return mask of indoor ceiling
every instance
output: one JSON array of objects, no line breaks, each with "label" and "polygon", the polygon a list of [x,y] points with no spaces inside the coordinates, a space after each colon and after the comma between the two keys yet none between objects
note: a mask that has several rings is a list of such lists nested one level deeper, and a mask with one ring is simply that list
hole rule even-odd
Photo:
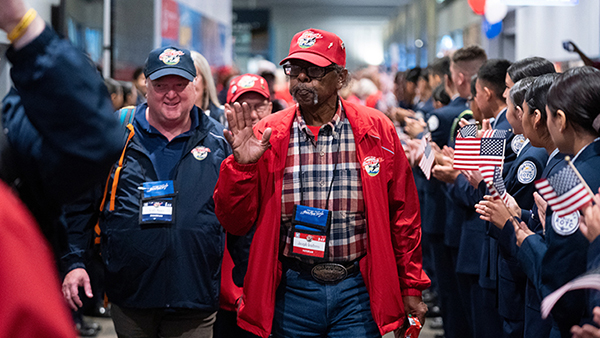
[{"label": "indoor ceiling", "polygon": [[274,8],[283,9],[288,8],[292,9],[299,8],[307,9],[312,8],[317,9],[327,9],[327,11],[343,10],[355,12],[365,8],[367,15],[378,15],[391,16],[396,14],[398,7],[404,5],[412,3],[415,0],[232,0],[232,4],[233,8],[246,8],[250,9],[267,8]]},{"label": "indoor ceiling", "polygon": [[293,10],[302,10],[303,13],[313,10],[321,14],[336,16],[355,16],[387,18],[397,15],[399,6],[410,4],[416,0],[232,0],[233,9],[276,9],[280,11],[288,9]]},{"label": "indoor ceiling", "polygon": [[367,7],[376,6],[397,8],[399,6],[411,3],[415,0],[232,0],[233,7],[255,7],[259,8],[261,7],[282,6],[290,5],[291,6],[355,6]]}]

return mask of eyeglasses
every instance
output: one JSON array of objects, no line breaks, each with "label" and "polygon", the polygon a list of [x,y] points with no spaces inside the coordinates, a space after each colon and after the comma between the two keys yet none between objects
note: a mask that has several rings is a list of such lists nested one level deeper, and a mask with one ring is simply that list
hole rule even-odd
[{"label": "eyeglasses", "polygon": [[244,102],[249,105],[248,106],[250,109],[250,111],[255,110],[258,112],[256,113],[264,114],[268,109],[269,103],[266,99],[264,102],[258,103],[254,103]]},{"label": "eyeglasses", "polygon": [[303,67],[296,65],[290,65],[288,64],[283,66],[284,71],[287,76],[293,77],[297,77],[303,70],[306,75],[312,79],[320,80],[322,78],[328,73],[336,68],[333,66],[321,67],[315,66]]}]

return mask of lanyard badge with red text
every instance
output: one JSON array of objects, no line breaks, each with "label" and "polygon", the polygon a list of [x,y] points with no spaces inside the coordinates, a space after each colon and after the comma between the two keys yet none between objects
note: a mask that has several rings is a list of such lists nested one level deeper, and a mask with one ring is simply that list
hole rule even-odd
[{"label": "lanyard badge with red text", "polygon": [[292,223],[293,240],[292,245],[292,253],[297,256],[318,259],[324,259],[327,246],[329,229],[331,222],[331,216],[332,212],[329,210],[299,205],[295,205],[293,214]]}]

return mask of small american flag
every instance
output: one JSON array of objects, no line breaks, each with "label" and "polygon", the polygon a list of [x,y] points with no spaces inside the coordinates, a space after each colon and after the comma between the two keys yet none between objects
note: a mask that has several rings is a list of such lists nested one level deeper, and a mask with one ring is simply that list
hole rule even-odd
[{"label": "small american flag", "polygon": [[432,148],[428,137],[423,137],[422,140],[421,147],[424,148],[423,154],[421,159],[419,163],[419,166],[429,181],[430,178],[432,166],[435,158],[435,154]]},{"label": "small american flag", "polygon": [[506,138],[508,134],[508,130],[496,129],[489,129],[491,130],[487,130],[483,133],[482,138]]},{"label": "small american flag", "polygon": [[504,150],[506,140],[502,138],[456,138],[453,168],[457,170],[479,170],[479,166],[491,165],[502,166],[504,159]]},{"label": "small american flag", "polygon": [[459,138],[462,137],[462,138],[469,137],[477,137],[477,133],[478,129],[476,124],[469,124],[459,129],[457,137]]},{"label": "small american flag", "polygon": [[593,289],[600,290],[600,269],[596,269],[588,272],[578,277],[567,283],[550,294],[544,298],[541,304],[541,314],[543,319],[547,318],[551,311],[553,307],[557,302],[566,292],[579,289]]},{"label": "small american flag", "polygon": [[573,169],[570,165],[566,165],[561,170],[548,178],[539,180],[535,182],[536,187],[542,196],[548,203],[558,217],[563,217],[576,211],[591,201],[593,197],[586,189],[585,182],[581,181]]},{"label": "small american flag", "polygon": [[484,180],[489,188],[490,192],[495,199],[502,199],[506,205],[508,202],[508,197],[505,186],[502,176],[502,166],[496,166],[484,165],[479,168],[481,172]]}]

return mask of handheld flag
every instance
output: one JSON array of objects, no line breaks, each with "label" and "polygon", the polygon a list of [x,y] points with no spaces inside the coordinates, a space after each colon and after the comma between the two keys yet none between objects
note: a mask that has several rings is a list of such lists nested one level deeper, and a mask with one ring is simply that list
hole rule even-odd
[{"label": "handheld flag", "polygon": [[563,217],[572,213],[580,209],[592,200],[593,196],[588,190],[586,183],[580,177],[572,165],[564,165],[566,166],[550,177],[536,181],[535,185],[542,196],[548,203],[554,212],[559,217]]},{"label": "handheld flag", "polygon": [[498,166],[502,167],[504,159],[504,150],[506,140],[503,138],[456,138],[453,168],[457,170],[478,170],[480,166]]},{"label": "handheld flag", "polygon": [[600,269],[595,269],[584,274],[578,277],[567,283],[550,294],[544,298],[541,304],[541,314],[543,319],[547,318],[551,311],[553,307],[564,294],[569,291],[580,289],[593,289],[600,290]]},{"label": "handheld flag", "polygon": [[458,131],[457,138],[476,137],[477,137],[477,133],[478,129],[476,124],[470,124],[460,128]]},{"label": "handheld flag", "polygon": [[495,199],[502,199],[505,204],[508,204],[508,197],[505,186],[502,176],[502,166],[494,166],[484,165],[479,168],[482,174],[484,180],[489,188],[490,192]]},{"label": "handheld flag", "polygon": [[419,163],[419,166],[429,181],[431,175],[431,171],[435,157],[435,154],[427,137],[423,137],[422,140],[421,147],[424,149],[422,157]]}]

